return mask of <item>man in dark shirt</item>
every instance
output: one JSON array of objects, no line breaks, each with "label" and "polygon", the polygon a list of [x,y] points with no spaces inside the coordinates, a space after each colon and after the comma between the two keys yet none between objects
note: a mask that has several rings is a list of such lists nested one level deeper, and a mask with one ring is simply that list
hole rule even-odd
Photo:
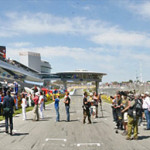
[{"label": "man in dark shirt", "polygon": [[[7,96],[4,97],[3,105],[3,109],[5,113],[4,112],[5,120],[6,133],[8,133],[8,120],[9,118],[10,126],[10,135],[12,135],[13,125],[13,115],[14,111],[13,113],[13,108],[15,105],[14,100],[11,96],[10,93],[9,89],[7,92]],[[5,111],[6,110],[8,111]]]},{"label": "man in dark shirt", "polygon": [[89,122],[87,123],[91,124],[90,114],[90,110],[89,107],[90,109],[90,104],[87,99],[88,95],[86,91],[84,94],[83,103],[83,116],[84,114],[83,119],[83,124],[85,124],[86,117],[88,116],[88,120]]},{"label": "man in dark shirt", "polygon": [[70,105],[70,101],[69,92],[66,92],[66,94],[64,100],[66,110],[67,118],[67,122],[71,121],[70,120],[70,111],[69,113]]}]

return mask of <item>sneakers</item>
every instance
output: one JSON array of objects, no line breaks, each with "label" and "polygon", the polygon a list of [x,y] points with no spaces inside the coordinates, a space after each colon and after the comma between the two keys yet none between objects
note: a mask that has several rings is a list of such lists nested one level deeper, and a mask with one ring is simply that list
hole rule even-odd
[{"label": "sneakers", "polygon": [[11,129],[10,134],[12,137],[12,131]]},{"label": "sneakers", "polygon": [[125,131],[121,134],[124,136],[128,135],[127,134],[127,131]]},{"label": "sneakers", "polygon": [[127,137],[126,140],[133,140],[129,137]]},{"label": "sneakers", "polygon": [[133,140],[138,140],[138,137],[133,137]]},{"label": "sneakers", "polygon": [[8,131],[5,131],[6,134],[8,134]]}]

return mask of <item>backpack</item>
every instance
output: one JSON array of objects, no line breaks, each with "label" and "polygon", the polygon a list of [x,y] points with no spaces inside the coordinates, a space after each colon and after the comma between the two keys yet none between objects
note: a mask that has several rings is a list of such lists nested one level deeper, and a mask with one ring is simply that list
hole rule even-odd
[{"label": "backpack", "polygon": [[142,103],[140,99],[137,99],[136,101],[135,99],[135,103],[132,108],[131,106],[128,111],[128,115],[132,117],[140,117],[142,114]]},{"label": "backpack", "polygon": [[3,114],[4,116],[8,115],[8,117],[11,113],[11,108],[7,107],[5,108],[3,108]]}]

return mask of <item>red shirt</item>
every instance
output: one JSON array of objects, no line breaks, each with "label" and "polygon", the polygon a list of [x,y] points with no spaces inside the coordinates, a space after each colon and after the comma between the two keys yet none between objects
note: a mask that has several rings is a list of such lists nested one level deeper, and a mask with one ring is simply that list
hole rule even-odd
[{"label": "red shirt", "polygon": [[1,97],[1,101],[3,102],[4,97]]},{"label": "red shirt", "polygon": [[38,106],[39,97],[36,95],[33,99],[33,100],[36,106],[37,104]]}]

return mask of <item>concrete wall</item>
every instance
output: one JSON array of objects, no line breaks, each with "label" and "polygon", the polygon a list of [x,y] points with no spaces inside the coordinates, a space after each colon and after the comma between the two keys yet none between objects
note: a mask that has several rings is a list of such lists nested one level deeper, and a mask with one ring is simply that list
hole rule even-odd
[{"label": "concrete wall", "polygon": [[41,72],[41,56],[37,56],[29,55],[28,58],[28,67],[29,67],[39,72]]}]

